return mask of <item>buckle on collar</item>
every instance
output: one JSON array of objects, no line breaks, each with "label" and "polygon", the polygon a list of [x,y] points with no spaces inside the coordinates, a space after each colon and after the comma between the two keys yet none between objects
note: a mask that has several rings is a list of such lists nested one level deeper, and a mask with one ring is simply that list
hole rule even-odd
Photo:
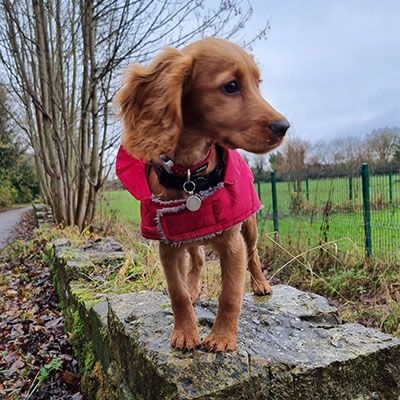
[{"label": "buckle on collar", "polygon": [[160,161],[164,169],[170,174],[174,165],[173,159],[172,161],[167,155],[161,155],[160,157]]},{"label": "buckle on collar", "polygon": [[207,169],[209,162],[213,155],[215,150],[214,145],[212,145],[209,150],[207,155],[205,159],[190,167],[189,168],[175,163],[169,156],[165,154],[160,156],[160,161],[159,165],[169,174],[174,174],[182,176],[186,176],[188,168],[193,175],[195,175]]}]

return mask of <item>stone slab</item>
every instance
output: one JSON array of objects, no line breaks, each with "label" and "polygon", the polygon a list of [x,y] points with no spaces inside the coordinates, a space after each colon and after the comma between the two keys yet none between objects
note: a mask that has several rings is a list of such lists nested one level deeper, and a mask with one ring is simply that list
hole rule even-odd
[{"label": "stone slab", "polygon": [[[357,324],[340,324],[335,308],[329,305],[325,298],[284,285],[274,286],[274,294],[271,299],[263,299],[249,295],[245,297],[239,328],[238,352],[222,354],[213,354],[198,350],[189,353],[170,349],[169,338],[174,323],[168,296],[162,293],[146,292],[115,296],[108,299],[108,322],[112,351],[111,358],[123,368],[118,378],[123,379],[127,392],[135,393],[137,399],[299,399],[384,399],[397,400],[400,393],[400,340]],[[206,336],[210,329],[216,313],[216,301],[200,301],[195,307],[199,322],[202,337]]]}]

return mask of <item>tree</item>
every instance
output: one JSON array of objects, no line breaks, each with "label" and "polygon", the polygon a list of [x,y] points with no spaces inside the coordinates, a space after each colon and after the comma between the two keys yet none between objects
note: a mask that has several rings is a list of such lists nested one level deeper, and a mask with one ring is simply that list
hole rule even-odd
[{"label": "tree", "polygon": [[[117,72],[133,59],[140,62],[147,61],[161,46],[168,45],[178,46],[206,34],[230,37],[242,29],[251,15],[251,8],[243,6],[241,0],[221,1],[216,9],[207,9],[204,0],[169,1],[143,0],[26,0],[20,1],[0,0],[2,23],[0,27],[1,51],[0,56],[7,74],[8,82],[18,106],[13,113],[14,120],[26,134],[33,149],[42,194],[46,202],[51,205],[57,222],[82,228],[93,220],[98,197],[111,164],[108,160],[119,137],[111,119],[110,104],[116,89]],[[254,39],[264,36],[269,26],[265,26]]]},{"label": "tree", "polygon": [[267,172],[269,169],[268,163],[268,159],[266,155],[258,155],[254,157],[251,163],[251,167],[254,177],[255,181],[265,181],[267,178]]},{"label": "tree", "polygon": [[369,162],[369,156],[365,141],[363,138],[346,136],[348,137],[339,138],[332,140],[329,144],[330,150],[332,157],[331,159],[333,164],[337,170],[340,176],[340,173],[351,174],[358,174],[360,170],[360,165],[364,162]]},{"label": "tree", "polygon": [[393,163],[397,165],[400,165],[400,143],[396,145],[395,148],[393,159]]},{"label": "tree", "polygon": [[23,203],[31,201],[38,192],[37,180],[33,168],[30,155],[26,153],[25,148],[18,139],[18,134],[14,131],[7,111],[9,108],[7,91],[4,85],[0,84],[0,207],[7,207],[15,203]]},{"label": "tree", "polygon": [[312,158],[314,164],[326,165],[330,165],[333,164],[334,160],[334,156],[333,151],[335,150],[333,145],[331,143],[324,140],[320,140],[314,144],[313,145],[311,149],[311,160]]},{"label": "tree", "polygon": [[285,164],[284,157],[281,151],[277,151],[272,153],[269,155],[269,160],[270,166],[273,172],[274,171],[280,173],[280,172],[284,172],[284,166]]},{"label": "tree", "polygon": [[2,84],[0,87],[0,207],[7,207],[14,203],[16,199],[16,191],[12,186],[9,179],[10,166],[12,166],[15,159],[16,150],[12,142],[6,114],[6,92]]},{"label": "tree", "polygon": [[12,133],[9,124],[7,112],[7,92],[4,85],[0,84],[0,180],[4,176],[5,172],[9,167],[13,165],[18,152],[17,146],[15,144],[13,140]]},{"label": "tree", "polygon": [[309,155],[311,146],[309,142],[299,138],[293,137],[286,140],[282,150],[270,156],[270,160],[271,166],[277,173],[286,175],[287,179],[294,182],[294,192],[301,192],[301,181],[304,177],[306,170],[306,161]]},{"label": "tree", "polygon": [[388,165],[392,161],[395,156],[396,152],[396,148],[400,145],[400,128],[396,127],[387,127],[373,130],[371,134],[367,136],[367,142],[368,148],[374,160],[381,165]]}]

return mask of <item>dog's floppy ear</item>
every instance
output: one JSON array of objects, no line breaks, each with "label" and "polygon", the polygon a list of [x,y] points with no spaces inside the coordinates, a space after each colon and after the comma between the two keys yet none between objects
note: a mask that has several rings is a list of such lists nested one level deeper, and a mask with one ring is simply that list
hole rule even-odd
[{"label": "dog's floppy ear", "polygon": [[182,112],[181,108],[183,87],[191,72],[193,61],[192,57],[184,54],[175,48],[167,48],[149,65],[145,67],[135,63],[127,72],[125,83],[116,96],[115,102],[120,108],[120,114],[123,119],[124,129],[122,143],[128,153],[145,161],[157,160],[161,154],[168,154],[172,155],[178,142],[182,127]]}]

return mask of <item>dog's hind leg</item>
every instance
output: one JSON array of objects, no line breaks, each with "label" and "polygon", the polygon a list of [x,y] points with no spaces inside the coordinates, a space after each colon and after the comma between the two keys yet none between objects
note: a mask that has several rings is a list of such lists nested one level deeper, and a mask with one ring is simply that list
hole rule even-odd
[{"label": "dog's hind leg", "polygon": [[257,246],[257,241],[258,235],[256,218],[255,214],[243,222],[242,227],[242,232],[246,245],[247,249],[248,261],[248,268],[250,272],[251,278],[251,284],[253,291],[256,295],[268,295],[272,293],[272,289],[262,271]]},{"label": "dog's hind leg", "polygon": [[185,247],[173,247],[160,242],[159,250],[160,256],[167,282],[174,318],[174,326],[171,338],[171,346],[178,349],[192,350],[200,344],[200,337],[197,322],[187,284],[187,269],[186,267],[187,255]]},{"label": "dog's hind leg", "polygon": [[190,256],[190,264],[188,273],[187,278],[187,284],[189,293],[191,298],[193,304],[198,298],[200,293],[200,279],[201,269],[205,261],[205,255],[203,246],[194,245],[187,248]]}]

